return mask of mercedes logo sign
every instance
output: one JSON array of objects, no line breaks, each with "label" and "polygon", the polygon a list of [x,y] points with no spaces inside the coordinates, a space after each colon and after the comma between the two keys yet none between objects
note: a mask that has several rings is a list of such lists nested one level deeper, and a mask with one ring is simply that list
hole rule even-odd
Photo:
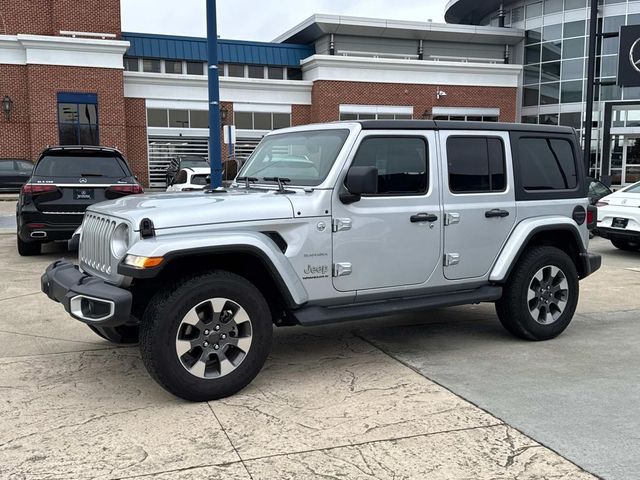
[{"label": "mercedes logo sign", "polygon": [[638,38],[632,45],[629,52],[629,56],[630,62],[632,66],[636,71],[640,72],[640,38]]},{"label": "mercedes logo sign", "polygon": [[81,183],[87,183],[87,179],[83,177],[84,178],[80,178],[79,181]]}]

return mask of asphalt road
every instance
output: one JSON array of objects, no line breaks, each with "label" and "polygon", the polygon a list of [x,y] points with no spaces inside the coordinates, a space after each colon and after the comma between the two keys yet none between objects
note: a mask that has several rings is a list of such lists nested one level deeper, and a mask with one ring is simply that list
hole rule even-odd
[{"label": "asphalt road", "polygon": [[530,436],[590,472],[606,479],[640,479],[640,253],[617,252],[607,241],[598,238],[592,242],[592,249],[606,255],[603,269],[584,282],[578,315],[565,333],[553,341],[536,343],[515,340],[503,331],[489,306],[479,306],[473,314],[467,309],[458,310],[465,317],[456,322],[442,321],[390,328],[362,329],[359,335],[396,359]]}]

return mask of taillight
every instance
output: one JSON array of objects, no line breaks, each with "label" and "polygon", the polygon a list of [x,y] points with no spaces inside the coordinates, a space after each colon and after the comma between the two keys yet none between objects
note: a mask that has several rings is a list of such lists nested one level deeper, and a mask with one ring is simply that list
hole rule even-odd
[{"label": "taillight", "polygon": [[143,189],[139,184],[134,184],[132,185],[114,185],[108,188],[107,191],[109,193],[114,193],[120,195],[120,196],[145,193]]},{"label": "taillight", "polygon": [[56,191],[58,189],[56,185],[44,184],[30,184],[28,183],[23,185],[21,189],[21,193],[24,194],[33,196]]},{"label": "taillight", "polygon": [[590,205],[587,209],[587,226],[589,230],[594,230],[597,226],[597,207]]},{"label": "taillight", "polygon": [[600,200],[596,203],[596,207],[604,207],[609,205],[609,201],[605,200]]}]

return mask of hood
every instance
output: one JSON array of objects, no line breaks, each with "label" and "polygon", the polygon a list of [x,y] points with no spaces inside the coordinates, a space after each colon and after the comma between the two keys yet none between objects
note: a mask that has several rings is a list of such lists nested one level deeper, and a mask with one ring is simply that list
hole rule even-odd
[{"label": "hood", "polygon": [[293,207],[286,195],[280,195],[272,191],[252,191],[241,190],[222,193],[185,192],[165,193],[153,193],[123,197],[119,199],[92,205],[89,210],[97,213],[116,216],[130,221],[135,230],[139,229],[140,220],[147,218],[151,219],[157,229],[221,223],[279,219],[288,219],[293,217]]}]

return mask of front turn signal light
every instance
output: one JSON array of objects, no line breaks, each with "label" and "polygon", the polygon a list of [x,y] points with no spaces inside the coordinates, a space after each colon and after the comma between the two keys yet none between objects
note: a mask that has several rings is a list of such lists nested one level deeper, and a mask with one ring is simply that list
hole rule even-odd
[{"label": "front turn signal light", "polygon": [[147,269],[156,267],[162,263],[164,259],[163,257],[145,257],[133,255],[127,255],[124,260],[124,264],[135,268],[142,269]]}]

